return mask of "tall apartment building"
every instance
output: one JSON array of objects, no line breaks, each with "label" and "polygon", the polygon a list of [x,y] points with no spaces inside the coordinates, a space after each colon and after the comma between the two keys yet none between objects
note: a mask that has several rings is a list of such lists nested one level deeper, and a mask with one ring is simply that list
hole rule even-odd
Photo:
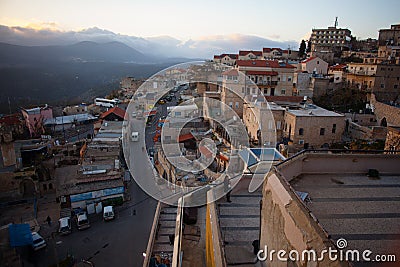
[{"label": "tall apartment building", "polygon": [[313,47],[318,46],[329,46],[334,47],[347,48],[350,46],[351,36],[351,32],[349,29],[343,28],[329,27],[326,29],[312,29],[311,39],[312,49],[314,51]]},{"label": "tall apartment building", "polygon": [[312,33],[310,37],[311,45],[311,51],[310,56],[319,57],[331,64],[334,63],[335,59],[340,57],[342,51],[350,50],[351,42],[351,31],[346,28],[337,28],[337,21],[335,21],[335,26],[331,27],[325,28],[312,29]]}]

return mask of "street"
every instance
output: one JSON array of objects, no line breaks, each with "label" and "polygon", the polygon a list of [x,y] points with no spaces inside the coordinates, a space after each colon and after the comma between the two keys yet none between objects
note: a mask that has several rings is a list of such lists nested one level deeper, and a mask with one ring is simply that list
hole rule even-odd
[{"label": "street", "polygon": [[[89,215],[91,227],[85,230],[79,231],[74,220],[72,222],[72,234],[65,236],[61,236],[54,232],[52,235],[46,238],[47,248],[34,252],[25,249],[21,251],[21,256],[24,266],[41,266],[45,267],[55,265],[57,261],[64,259],[70,254],[79,262],[83,260],[92,262],[95,266],[142,266],[143,258],[142,253],[146,251],[150,231],[153,221],[157,201],[145,193],[137,184],[133,178],[128,189],[130,200],[126,202],[120,207],[115,207],[116,214],[116,218],[109,222],[102,221],[102,214]],[[154,144],[153,138],[159,118],[167,115],[167,107],[177,105],[177,96],[170,101],[163,105],[158,105],[158,111],[150,125],[145,129],[134,129],[140,131],[140,135],[145,137],[146,151],[140,148],[143,141],[139,142],[129,142],[129,150],[125,151],[128,164],[131,168],[135,168],[135,175],[139,175],[141,179],[146,179],[152,175],[152,169],[147,158],[147,149],[152,148]],[[139,127],[143,124],[137,123],[134,127]],[[134,156],[130,161],[130,155]]]},{"label": "street", "polygon": [[55,258],[57,253],[59,260],[63,259],[69,254],[74,256],[77,261],[86,260],[91,262],[96,266],[142,266],[143,258],[142,254],[146,249],[147,244],[157,202],[142,191],[133,180],[129,189],[131,200],[120,207],[116,207],[116,218],[108,222],[103,222],[101,214],[97,214],[93,217],[89,217],[91,226],[88,230],[78,231],[74,222],[72,234],[65,236],[55,235],[54,239],[47,240],[47,246],[45,249],[31,253],[27,253],[27,258],[24,262],[24,266],[41,266],[46,267],[56,263]]}]

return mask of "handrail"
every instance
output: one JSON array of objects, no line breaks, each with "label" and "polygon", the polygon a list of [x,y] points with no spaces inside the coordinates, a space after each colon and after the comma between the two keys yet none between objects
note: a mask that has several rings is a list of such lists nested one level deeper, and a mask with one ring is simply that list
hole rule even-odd
[{"label": "handrail", "polygon": [[183,227],[183,221],[184,197],[180,197],[178,201],[177,213],[175,229],[174,246],[173,248],[172,263],[171,267],[181,267],[182,265],[182,252],[183,254],[182,247]]},{"label": "handrail", "polygon": [[158,224],[161,208],[161,202],[158,202],[154,217],[152,226],[148,242],[143,263],[142,267],[148,267],[152,256],[152,250],[156,236],[157,232]]}]

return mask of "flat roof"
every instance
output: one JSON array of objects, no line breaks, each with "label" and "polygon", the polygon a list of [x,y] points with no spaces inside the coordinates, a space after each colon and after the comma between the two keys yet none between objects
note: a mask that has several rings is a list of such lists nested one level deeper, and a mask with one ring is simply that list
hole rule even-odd
[{"label": "flat roof", "polygon": [[309,117],[344,117],[344,115],[331,111],[322,108],[312,104],[308,104],[305,108],[303,106],[299,109],[289,109],[287,112],[296,116]]},{"label": "flat roof", "polygon": [[[372,255],[383,254],[396,254],[396,259],[400,257],[400,203],[400,168],[398,164],[400,156],[381,154],[374,155],[342,153],[334,154],[328,153],[304,152],[287,160],[277,167],[288,181],[295,192],[304,199],[303,203],[334,241],[343,238],[347,240],[348,245],[347,249],[356,249],[361,252],[368,249],[372,251]],[[379,177],[371,177],[367,175],[370,168],[379,170]]]}]

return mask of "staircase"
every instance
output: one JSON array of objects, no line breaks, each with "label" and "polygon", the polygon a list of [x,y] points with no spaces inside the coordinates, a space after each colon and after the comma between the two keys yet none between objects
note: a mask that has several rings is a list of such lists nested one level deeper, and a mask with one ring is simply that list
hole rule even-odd
[{"label": "staircase", "polygon": [[259,239],[260,223],[260,200],[263,198],[260,190],[250,194],[245,187],[236,192],[232,192],[231,197],[231,203],[227,202],[226,198],[222,198],[218,204],[219,210],[219,219],[222,239],[224,243],[224,247],[227,266],[240,266],[244,267],[251,266],[261,266],[253,252],[253,241]]},{"label": "staircase", "polygon": [[175,235],[175,230],[177,211],[177,207],[170,207],[166,206],[161,209],[160,214],[159,222],[157,232],[152,251],[152,255],[159,255],[163,258],[168,256],[172,261],[173,248],[173,244],[170,244],[169,235]]}]

